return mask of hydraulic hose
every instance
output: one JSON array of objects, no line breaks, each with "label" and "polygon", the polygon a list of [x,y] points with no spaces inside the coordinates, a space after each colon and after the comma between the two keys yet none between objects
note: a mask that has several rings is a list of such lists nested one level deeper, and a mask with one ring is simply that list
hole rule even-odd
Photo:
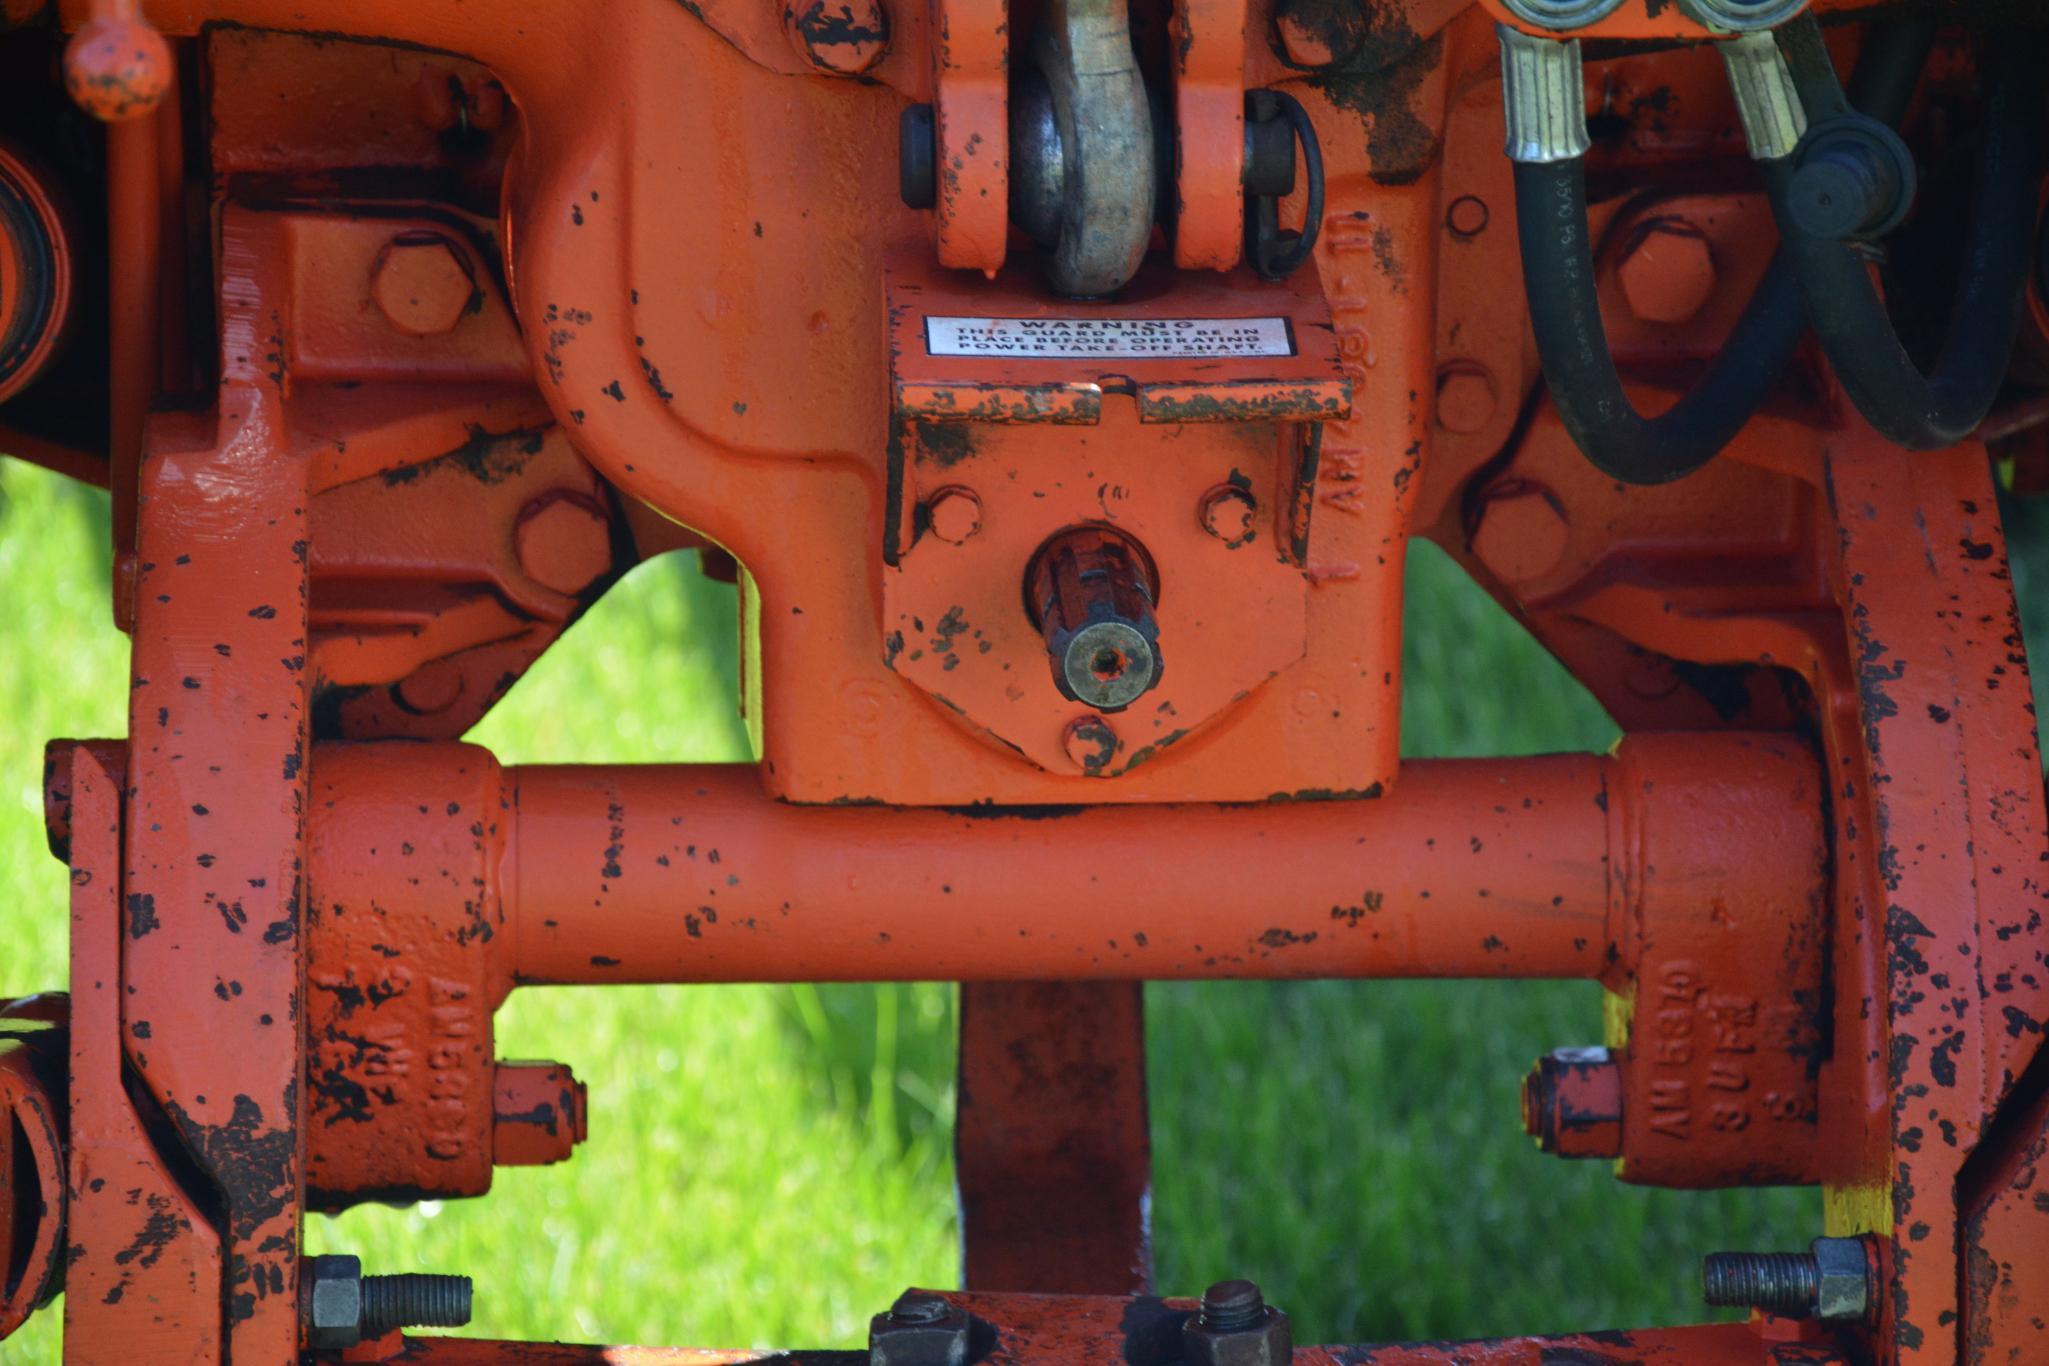
[{"label": "hydraulic hose", "polygon": [[1932,373],[1924,374],[1902,345],[1861,253],[1845,242],[1803,232],[1786,204],[1787,179],[1772,183],[1773,208],[1781,233],[1780,259],[1790,263],[1815,332],[1846,394],[1876,430],[1900,446],[1921,449],[1947,446],[1965,437],[1985,419],[2004,377],[2020,318],[2029,273],[2042,151],[2044,110],[2039,78],[2049,46],[2040,32],[1992,33],[1981,50],[1986,105],[1969,232],[1947,332]]},{"label": "hydraulic hose", "polygon": [[[1583,154],[1549,161],[1518,160],[1514,167],[1519,239],[1529,309],[1548,391],[1564,425],[1588,460],[1610,477],[1637,485],[1661,484],[1686,476],[1712,459],[1755,413],[1784,374],[1808,324],[1799,283],[1783,249],[1776,255],[1716,359],[1701,383],[1664,414],[1648,419],[1634,410],[1616,369],[1601,318],[1587,208]],[[1921,63],[1909,36],[1875,31],[1853,82],[1851,101],[1873,117],[1897,123],[1911,97]],[[1784,159],[1758,163],[1768,192],[1777,202],[1791,185],[1793,162]],[[1829,80],[1830,93],[1840,103],[1841,93]]]},{"label": "hydraulic hose", "polygon": [[[1514,170],[1519,235],[1529,310],[1549,394],[1564,426],[1587,458],[1606,475],[1631,484],[1658,485],[1683,477],[1705,464],[1732,439],[1782,377],[1807,324],[1798,285],[1784,261],[1775,257],[1705,378],[1666,413],[1646,419],[1633,408],[1614,362],[1600,313],[1588,216],[1583,157],[1560,161],[1517,163]],[[1790,173],[1785,167],[1766,164],[1767,175]]]}]

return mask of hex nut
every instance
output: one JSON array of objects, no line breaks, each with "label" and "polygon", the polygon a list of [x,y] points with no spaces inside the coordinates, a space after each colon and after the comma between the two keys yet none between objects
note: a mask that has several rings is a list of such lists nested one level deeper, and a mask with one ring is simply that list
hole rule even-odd
[{"label": "hex nut", "polygon": [[435,715],[448,710],[460,700],[466,688],[466,680],[460,665],[447,657],[426,662],[395,686],[399,706],[417,715]]},{"label": "hex nut", "polygon": [[572,490],[558,490],[536,496],[521,512],[515,530],[515,549],[520,567],[537,585],[566,596],[577,596],[612,567],[611,529],[607,514],[593,499]]},{"label": "hex nut", "polygon": [[1621,1156],[1624,1096],[1621,1064],[1606,1047],[1556,1048],[1542,1058],[1525,1080],[1522,1101],[1525,1130],[1536,1139],[1542,1152],[1569,1158],[1610,1159]]},{"label": "hex nut", "polygon": [[1201,500],[1198,510],[1199,521],[1208,534],[1223,542],[1228,549],[1238,549],[1256,538],[1257,502],[1249,491],[1234,485],[1226,484],[1210,490]]},{"label": "hex nut", "polygon": [[1064,731],[1063,744],[1068,758],[1086,777],[1101,777],[1115,760],[1121,743],[1111,722],[1101,715],[1092,713],[1071,721]]},{"label": "hex nut", "polygon": [[416,337],[436,336],[452,331],[471,308],[478,290],[468,258],[453,241],[434,233],[412,232],[400,235],[380,254],[374,267],[370,288],[371,298],[394,330]]},{"label": "hex nut", "polygon": [[890,13],[878,0],[789,0],[783,11],[784,30],[795,51],[822,73],[856,77],[871,70],[887,52],[891,37]]},{"label": "hex nut", "polygon": [[872,1317],[869,1344],[871,1366],[964,1366],[969,1354],[971,1320],[966,1311],[929,1292],[906,1291],[889,1312]]},{"label": "hex nut", "polygon": [[982,522],[982,506],[980,500],[971,490],[960,487],[949,487],[936,491],[927,504],[928,524],[933,535],[942,542],[960,546],[979,532]]},{"label": "hex nut", "polygon": [[1183,1327],[1187,1366],[1288,1366],[1292,1353],[1292,1337],[1289,1321],[1285,1313],[1270,1305],[1265,1308],[1263,1321],[1249,1328],[1230,1330],[1215,1330],[1202,1326],[1200,1315],[1192,1316]]},{"label": "hex nut", "polygon": [[1817,1271],[1816,1317],[1825,1321],[1855,1321],[1865,1318],[1871,1302],[1870,1263],[1864,1240],[1856,1237],[1840,1238],[1823,1237],[1813,1240],[1810,1248]]},{"label": "hex nut", "polygon": [[1498,401],[1494,381],[1484,368],[1468,362],[1454,362],[1443,367],[1438,374],[1435,419],[1440,428],[1456,434],[1470,434],[1484,429],[1494,417]]},{"label": "hex nut", "polygon": [[320,1255],[306,1259],[303,1275],[304,1330],[307,1348],[318,1350],[343,1349],[357,1345],[361,1339],[363,1302],[360,1258],[352,1255]]},{"label": "hex nut", "polygon": [[1618,268],[1618,279],[1632,314],[1642,322],[1675,327],[1693,319],[1706,305],[1717,288],[1717,269],[1711,248],[1704,234],[1692,225],[1677,219],[1660,219],[1649,225],[1628,249]]},{"label": "hex nut", "polygon": [[1570,543],[1570,526],[1558,501],[1548,489],[1526,480],[1509,480],[1483,491],[1480,519],[1472,534],[1471,548],[1478,560],[1505,585],[1515,586],[1543,578],[1560,567]]}]

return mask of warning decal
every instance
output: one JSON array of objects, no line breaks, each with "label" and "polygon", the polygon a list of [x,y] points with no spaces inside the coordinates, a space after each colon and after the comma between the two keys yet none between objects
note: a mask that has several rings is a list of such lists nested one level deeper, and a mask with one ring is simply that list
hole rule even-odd
[{"label": "warning decal", "polygon": [[1293,356],[1295,349],[1288,319],[1277,317],[1209,319],[1108,319],[929,316],[925,318],[926,350],[931,357],[993,357],[1059,359],[1184,359]]}]

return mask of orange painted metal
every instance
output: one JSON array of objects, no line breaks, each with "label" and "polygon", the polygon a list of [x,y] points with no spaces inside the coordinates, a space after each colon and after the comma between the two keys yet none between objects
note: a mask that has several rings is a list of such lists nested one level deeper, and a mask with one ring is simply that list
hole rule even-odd
[{"label": "orange painted metal", "polygon": [[[202,1173],[220,1188],[225,1226],[217,1304],[229,1352],[243,1359],[284,1360],[298,1349],[298,1230],[303,1197],[302,844],[310,718],[308,656],[308,454],[279,443],[284,389],[267,301],[278,298],[288,261],[278,221],[233,212],[221,222],[222,328],[218,406],[212,413],[160,418],[152,427],[142,474],[135,596],[124,839],[121,1021],[125,1056]],[[235,1058],[231,1076],[221,1076],[223,1050]]]},{"label": "orange painted metal", "polygon": [[[1775,1322],[1762,1327],[1737,1324],[1485,1340],[1460,1343],[1295,1347],[1292,1360],[1302,1366],[1552,1366],[1569,1361],[1577,1366],[1618,1366],[1638,1362],[1669,1366],[1848,1366],[1857,1358],[1797,1325]],[[1016,1335],[1032,1359],[1076,1363],[1080,1366],[1129,1366],[1126,1337],[1120,1330],[1135,1306],[1159,1306],[1157,1356],[1137,1359],[1166,1366],[1179,1348],[1172,1335],[1194,1307],[1194,1301],[1085,1300],[1072,1297],[947,1295]],[[351,1361],[401,1361],[429,1366],[738,1366],[761,1359],[759,1352],[629,1347],[594,1347],[419,1337],[378,1353],[351,1354]],[[842,1366],[846,1354],[793,1352],[776,1356],[794,1366]],[[1022,1353],[990,1360],[1019,1360]]]},{"label": "orange painted metal", "polygon": [[1967,1162],[1960,1197],[1964,1218],[1964,1295],[1971,1327],[1965,1338],[1962,1360],[1976,1366],[2027,1359],[2049,1336],[2042,1306],[2049,1295],[2049,1260],[2040,1256],[2044,1237],[2049,1235],[2049,1090],[2041,1086],[2045,1070],[2040,1054],[2028,1083],[2036,1093],[2027,1105],[2013,1109],[1991,1141]]},{"label": "orange painted metal", "polygon": [[[930,802],[1079,800],[1080,773],[1026,763],[953,722],[890,670],[871,585],[832,566],[865,563],[879,576],[886,519],[888,400],[868,379],[887,344],[873,329],[872,272],[889,256],[926,248],[918,218],[900,208],[885,159],[849,153],[840,160],[860,184],[823,183],[811,147],[888,145],[898,106],[875,91],[820,82],[793,86],[808,133],[758,138],[736,127],[731,174],[702,178],[656,235],[651,219],[619,209],[645,192],[627,183],[655,172],[635,156],[594,160],[551,143],[566,124],[530,144],[519,185],[548,193],[550,208],[515,206],[511,277],[536,323],[526,335],[558,419],[614,483],[733,552],[750,567],[751,675],[768,680],[753,714],[776,791],[797,800]],[[1267,688],[1228,733],[1116,779],[1119,800],[1201,799],[1296,790],[1288,776],[1311,757],[1350,773],[1312,786],[1362,792],[1391,772],[1399,580],[1365,572],[1399,543],[1423,417],[1404,397],[1423,382],[1399,370],[1430,367],[1420,350],[1384,339],[1376,411],[1362,445],[1333,443],[1319,504],[1331,510],[1307,549],[1313,658],[1336,661],[1330,649],[1366,621],[1389,668],[1301,667],[1285,686]],[[620,22],[647,26],[631,60],[721,70],[737,83],[719,95],[693,84],[683,92],[671,145],[702,145],[696,129],[720,126],[726,109],[792,94],[763,67],[730,63],[730,50],[690,21],[632,11]],[[1398,307],[1402,279],[1383,273],[1410,248],[1372,226],[1346,237],[1363,278],[1344,295],[1359,310],[1384,289],[1394,326],[1424,334],[1423,315]],[[703,333],[656,299],[695,298],[716,318],[739,303],[717,281],[734,271],[789,296],[785,304],[753,310],[760,326]],[[416,42],[474,47],[477,38],[452,11],[428,5],[385,17]],[[559,63],[535,69],[524,43],[492,64],[525,109],[562,79]],[[788,254],[765,276],[744,263],[801,233],[825,233],[858,255]],[[1369,352],[1361,313],[1337,323],[1347,366],[1364,371]],[[1396,228],[1427,209],[1428,187],[1414,185],[1385,219]],[[1330,711],[1359,723],[1333,758]],[[528,15],[525,33],[558,35],[552,10]],[[788,215],[751,216],[772,183]],[[603,120],[583,124],[593,137],[623,137],[625,129]],[[242,20],[289,26],[296,16],[247,11]],[[250,134],[229,119],[216,138],[237,146]],[[1367,496],[1359,481],[1397,488],[1395,500]],[[775,530],[738,509],[775,507]],[[613,274],[624,261],[645,263],[646,280]],[[779,37],[761,56],[772,67],[789,56]],[[677,232],[705,245],[687,254],[670,249]],[[800,561],[776,553],[791,542],[812,548]],[[649,458],[646,452],[688,448],[689,459]],[[572,281],[552,274],[565,266],[592,276]],[[908,30],[893,41],[893,53],[919,40]],[[895,82],[892,54],[874,74]],[[575,187],[542,168],[556,159]],[[680,268],[702,278],[655,279]],[[268,37],[283,55],[296,40]],[[758,393],[751,376],[777,377]],[[1215,386],[1183,395],[1184,408]]]},{"label": "orange painted metal", "polygon": [[[1889,1224],[1894,1231],[1887,1327],[1903,1349],[1938,1346],[1955,1323],[1967,1345],[1983,1323],[1959,1297],[1960,1219],[1954,1196],[1967,1157],[1996,1133],[2001,1107],[2015,1108],[2018,1081],[2039,1052],[2040,1024],[2049,1017],[2049,978],[2043,977],[2036,870],[2045,840],[2041,760],[2032,729],[2026,669],[1989,468],[1981,448],[1969,444],[1933,457],[1909,458],[1869,432],[1831,438],[1825,449],[1829,496],[1843,529],[1845,620],[1856,662],[1853,682],[1862,705],[1861,744],[1843,746],[1849,820],[1868,819],[1878,831],[1877,848],[1847,861],[1845,883],[1858,913],[1885,926],[1885,953],[1871,997],[1882,1010],[1885,1113],[1879,1135],[1889,1155]],[[1910,662],[1899,630],[1916,619],[1936,622],[1940,651]],[[1914,548],[1922,563],[1903,564],[1901,547]]]},{"label": "orange painted metal", "polygon": [[[82,55],[110,32],[173,34],[204,106],[181,109],[169,54],[155,105],[123,76],[108,132],[108,385],[120,616],[136,633],[129,750],[60,746],[50,767],[50,828],[74,875],[67,1327],[78,1360],[293,1358],[300,1211],[378,1197],[480,1193],[496,1165],[566,1157],[588,1122],[568,1069],[497,1061],[490,1016],[515,983],[957,977],[970,986],[962,1157],[970,1258],[1019,1220],[996,1200],[1065,1133],[1102,1141],[1116,1217],[1081,1232],[1133,1271],[1132,1185],[1142,1179],[1134,980],[1147,977],[1456,975],[1589,977],[1608,988],[1606,1060],[1531,1107],[1563,1152],[1616,1157],[1621,1178],[1666,1185],[1820,1183],[1830,1232],[1875,1237],[1884,1287],[1873,1322],[1825,1335],[1781,1322],[1487,1343],[1301,1350],[1302,1362],[2000,1360],[2038,1341],[2045,962],[2037,871],[2049,849],[2024,659],[1985,450],[1894,452],[1856,424],[1811,353],[1717,463],[1661,488],[1621,487],[1585,464],[1544,396],[1520,299],[1493,30],[1499,4],[1139,4],[1142,55],[1178,79],[1181,268],[1233,260],[1242,90],[1286,81],[1316,124],[1329,178],[1317,264],[1282,286],[1154,264],[1120,301],[1054,304],[1005,262],[1009,42],[1034,16],[965,0],[887,10],[888,40],[812,44],[799,6],[540,0],[487,22],[463,0],[367,0],[340,10],[274,0],[68,1]],[[1640,407],[1669,402],[1722,347],[1772,248],[1715,54],[1639,45],[1588,46],[1599,281],[1616,358]],[[692,545],[741,566],[758,768],[510,769],[454,741],[636,556]],[[1401,564],[1412,534],[1434,540],[1552,649],[1630,735],[1612,758],[1399,762]],[[1156,695],[1108,718],[1059,704],[1022,597],[1028,563],[1051,534],[1098,522],[1137,536],[1156,571],[1166,674]],[[1188,362],[933,354],[930,317],[1287,320],[1294,355]],[[1036,1356],[1129,1361],[1134,1321],[1171,1343],[1186,1302],[977,1297],[964,1301]],[[1022,1018],[1104,1011],[1093,1046],[1118,1080],[1095,1112],[1026,1085],[1013,1048],[1058,1041]],[[888,154],[906,102],[940,106],[941,196],[932,223],[900,205]],[[1700,38],[1681,6],[1625,6],[1588,38]],[[413,1360],[595,1360],[585,1349],[418,1341]],[[975,1276],[1041,1286],[1049,1253]],[[1128,889],[1123,924],[1100,911],[1107,878]]]},{"label": "orange painted metal", "polygon": [[225,1263],[220,1232],[166,1163],[125,1080],[123,1007],[127,910],[122,902],[122,766],[108,764],[108,752],[91,745],[74,745],[63,766],[69,774],[68,843],[71,891],[70,1113],[64,1326],[70,1359],[93,1366],[145,1359],[151,1352],[167,1359],[209,1361],[221,1359],[224,1315],[220,1296]]},{"label": "orange painted metal", "polygon": [[324,746],[309,789],[314,822],[307,844],[308,1200],[320,1208],[339,1208],[363,1198],[418,1199],[482,1193],[490,1188],[495,1145],[496,1085],[490,1019],[505,992],[473,968],[502,930],[492,904],[496,860],[491,849],[502,819],[497,769],[479,752],[436,753],[440,762],[418,765],[383,764],[373,746]]},{"label": "orange painted metal", "polygon": [[1004,264],[1009,236],[1009,84],[1011,31],[1006,7],[963,0],[931,0],[932,103],[934,107],[937,195],[931,227],[938,263],[951,268],[974,269],[992,277]]},{"label": "orange painted metal", "polygon": [[[1696,1057],[1661,1047],[1629,1074],[1632,1125],[1622,1149],[1626,1178],[1676,1186],[1812,1178],[1811,1080],[1819,966],[1812,951],[1824,880],[1814,773],[1800,747],[1752,738],[1633,738],[1621,756],[1414,765],[1399,793],[1379,801],[1236,808],[1105,808],[1058,815],[807,809],[764,801],[747,769],[497,769],[481,749],[343,744],[315,751],[308,857],[313,1199],[326,1207],[397,1192],[463,1194],[486,1190],[504,1108],[492,1106],[491,1013],[516,983],[668,981],[1380,976],[1596,976],[1636,1003],[1637,1034],[1674,1036],[1674,993],[1684,987],[1684,1033],[1703,1039]],[[1094,887],[1123,850],[1176,848],[1130,888],[1122,922],[1105,924]],[[1736,1066],[1756,1103],[1783,1091],[1803,1099],[1785,1112],[1757,1111],[1755,1129],[1717,1121],[1717,1078]],[[1734,985],[1784,1001],[1746,1012]],[[1244,862],[1245,847],[1267,849],[1269,862]]]},{"label": "orange painted metal", "polygon": [[8,1174],[0,1186],[0,1244],[0,1339],[11,1333],[58,1292],[64,1244],[66,1176],[64,1134],[68,1119],[64,1090],[66,1053],[64,1032],[49,1021],[24,1019],[19,1011],[0,1009],[0,1171]]},{"label": "orange painted metal", "polygon": [[[1135,344],[1169,354],[1073,358],[1096,335],[1075,328],[1075,307],[1048,300],[1017,277],[977,290],[906,261],[890,272],[891,364],[898,428],[890,469],[883,549],[883,662],[929,694],[984,742],[1037,764],[1041,779],[1113,778],[1178,757],[1225,710],[1263,710],[1291,729],[1293,789],[1363,790],[1392,780],[1391,735],[1366,751],[1345,716],[1380,706],[1370,666],[1340,678],[1299,676],[1294,704],[1266,682],[1303,659],[1309,593],[1304,571],[1316,468],[1312,422],[1349,411],[1350,397],[1320,298],[1298,287],[1265,285],[1243,273],[1223,279],[1142,274],[1139,300],[1089,308],[1084,328],[1175,317],[1185,333],[1284,328],[1293,354],[1262,359],[1255,368],[1201,354],[1175,359],[1176,329],[1142,331]],[[1040,546],[1072,527],[1106,525],[1135,538],[1157,570],[1161,648],[1175,660],[1159,688],[1113,722],[1093,718],[1053,686],[1038,626],[1026,608],[1026,572]],[[1249,800],[1271,794],[1279,772],[1237,746],[1182,763],[1168,790],[1178,796]],[[1014,319],[1022,354],[934,356],[931,332],[957,318]],[[1205,498],[1236,485],[1257,509],[1257,530],[1233,544],[1210,534],[1200,520]],[[935,501],[964,492],[976,498],[981,518],[973,538],[927,536]],[[1077,720],[1108,728],[1108,758],[1076,766],[1064,737]],[[1234,603],[1231,626],[1216,610]]]},{"label": "orange painted metal", "polygon": [[[762,801],[747,769],[516,769],[508,772],[507,911],[512,976],[525,982],[839,980],[1370,976],[1595,977],[1609,966],[1649,883],[1627,884],[1610,874],[1609,857],[1686,864],[1692,859],[1633,852],[1602,806],[1631,797],[1610,781],[1610,762],[1590,755],[1527,760],[1412,764],[1397,792],[1382,800],[1210,808],[1092,807],[1042,818],[1030,812],[802,808]],[[1685,899],[1726,895],[1797,909],[1811,890],[1819,859],[1794,833],[1818,796],[1802,756],[1744,744],[1757,766],[1726,791],[1780,833],[1768,876],[1734,860],[1676,894]],[[1147,876],[1128,880],[1120,923],[1104,923],[1098,891],[1104,871],[1171,840],[1174,857],[1147,857]],[[1675,821],[1655,838],[1691,839]]]},{"label": "orange painted metal", "polygon": [[1147,1104],[1142,986],[1138,983],[982,982],[962,986],[955,1171],[961,1209],[963,1282],[967,1289],[1050,1294],[1136,1294],[1152,1290],[1151,1149]]},{"label": "orange painted metal", "polygon": [[162,192],[159,171],[159,139],[154,123],[160,115],[153,113],[107,126],[109,275],[109,459],[113,544],[118,557],[115,621],[125,625],[132,621],[132,586],[144,421],[159,375]]},{"label": "orange painted metal", "polygon": [[[1623,884],[1619,940],[1628,980],[1611,979],[1610,1046],[1623,1085],[1617,1175],[1622,1180],[1659,1186],[1809,1184],[1819,1170],[1817,1075],[1823,1061],[1827,875],[1819,782],[1810,767],[1786,772],[1784,756],[1764,747],[1736,753],[1665,737],[1634,737],[1618,749],[1612,789],[1621,824],[1612,845],[1643,854],[1611,865]],[[1726,889],[1728,848],[1762,849],[1783,841],[1786,865],[1760,888]],[[1794,786],[1771,801],[1775,777]],[[1732,1150],[1743,1153],[1734,1172],[1727,1164]]]},{"label": "orange painted metal", "polygon": [[494,1067],[492,1158],[494,1166],[526,1166],[547,1165],[568,1160],[588,1135],[588,1092],[568,1068],[556,1063],[500,1062]]},{"label": "orange painted metal", "polygon": [[1185,269],[1227,270],[1237,265],[1243,254],[1245,197],[1243,193],[1246,53],[1249,19],[1247,0],[1175,0],[1170,38],[1174,64],[1173,96],[1175,128],[1173,250],[1175,264]]}]

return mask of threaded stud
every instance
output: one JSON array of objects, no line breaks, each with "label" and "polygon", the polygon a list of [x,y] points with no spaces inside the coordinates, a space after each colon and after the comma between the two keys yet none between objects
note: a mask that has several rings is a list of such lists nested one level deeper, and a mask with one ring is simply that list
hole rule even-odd
[{"label": "threaded stud", "polygon": [[1802,1253],[1722,1252],[1710,1254],[1703,1261],[1702,1276],[1704,1301],[1711,1306],[1755,1308],[1786,1316],[1802,1316],[1813,1312],[1819,1295],[1819,1272],[1814,1255]]},{"label": "threaded stud", "polygon": [[1267,1317],[1267,1307],[1260,1287],[1255,1283],[1244,1280],[1231,1280],[1213,1284],[1204,1293],[1199,1318],[1201,1326],[1211,1331],[1224,1333],[1241,1331],[1259,1325]]},{"label": "threaded stud", "polygon": [[945,1317],[950,1307],[948,1302],[938,1295],[908,1290],[898,1298],[891,1308],[889,1317],[896,1322],[904,1324],[925,1324],[936,1323]]},{"label": "threaded stud", "polygon": [[363,1337],[375,1337],[400,1327],[461,1327],[467,1325],[472,1315],[473,1283],[468,1276],[425,1274],[366,1275],[361,1281]]}]

